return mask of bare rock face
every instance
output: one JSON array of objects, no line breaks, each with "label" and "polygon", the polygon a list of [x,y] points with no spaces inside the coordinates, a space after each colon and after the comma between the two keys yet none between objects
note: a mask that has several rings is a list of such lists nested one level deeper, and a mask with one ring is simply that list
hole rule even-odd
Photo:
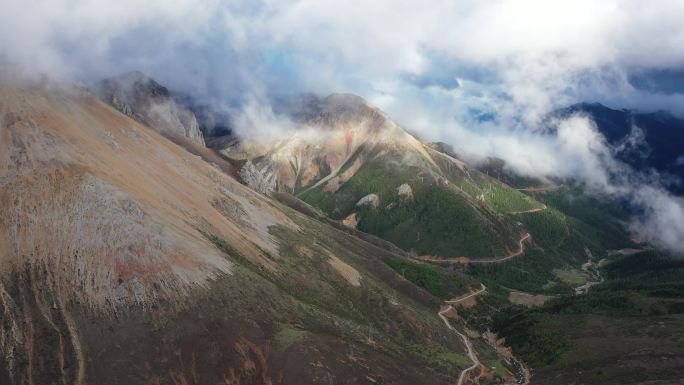
[{"label": "bare rock face", "polygon": [[264,194],[268,194],[276,190],[276,179],[274,174],[270,172],[265,168],[261,169],[257,169],[251,161],[247,161],[243,167],[240,170],[238,174],[239,176],[245,184],[256,191]]},{"label": "bare rock face", "polygon": [[196,144],[205,145],[204,139],[196,118],[192,111],[178,104],[169,90],[158,83],[153,79],[139,72],[135,71],[119,76],[103,80],[90,87],[91,91],[101,99],[127,116],[131,117],[163,134],[179,137],[184,137]]},{"label": "bare rock face", "polygon": [[406,183],[404,183],[397,188],[397,193],[401,198],[405,200],[409,200],[409,201],[413,199],[413,191],[410,185]]},{"label": "bare rock face", "polygon": [[358,207],[369,205],[375,209],[379,208],[380,201],[379,196],[376,194],[368,194],[362,198],[357,202],[356,206],[360,206]]},{"label": "bare rock face", "polygon": [[359,221],[359,217],[357,213],[351,213],[345,218],[340,222],[344,225],[355,230],[357,226]]}]

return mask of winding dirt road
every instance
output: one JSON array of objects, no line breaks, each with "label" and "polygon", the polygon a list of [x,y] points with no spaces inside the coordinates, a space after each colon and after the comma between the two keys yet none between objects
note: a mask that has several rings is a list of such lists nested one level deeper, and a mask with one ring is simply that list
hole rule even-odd
[{"label": "winding dirt road", "polygon": [[[481,288],[461,297],[443,302],[447,305],[438,312],[438,316],[443,320],[447,328],[459,335],[463,341],[466,347],[468,356],[473,364],[467,368],[461,371],[456,385],[463,385],[465,379],[468,373],[478,368],[481,364],[468,337],[454,328],[447,319],[446,314],[454,309],[454,305],[466,300],[482,294],[486,292],[486,286],[480,282]],[[524,253],[524,242],[532,236],[527,232],[519,241],[519,250],[516,252],[504,257],[471,261],[468,263],[501,263],[521,255]],[[513,357],[512,361],[516,365],[518,377],[518,384],[529,384],[529,372],[520,361]],[[429,259],[430,262],[442,262],[455,263],[451,260],[447,259]],[[463,263],[463,259],[456,259],[459,263]]]},{"label": "winding dirt road", "polygon": [[438,316],[443,320],[448,329],[454,332],[461,337],[466,347],[468,356],[473,364],[469,367],[461,371],[456,385],[462,385],[468,373],[478,368],[481,364],[476,354],[468,337],[454,328],[450,323],[445,315],[447,313],[454,309],[453,306],[458,303],[469,298],[482,294],[486,291],[486,287],[481,283],[481,289],[473,292],[467,295],[454,300],[446,301],[447,306],[438,312]]},{"label": "winding dirt road", "polygon": [[[483,294],[486,290],[485,285],[481,283],[481,289],[477,290],[458,298],[443,302],[447,305],[438,312],[438,316],[442,319],[448,329],[459,335],[463,341],[466,347],[468,356],[473,364],[467,368],[461,371],[456,385],[463,385],[463,384],[468,373],[478,368],[481,364],[468,337],[454,328],[449,322],[446,316],[447,313],[455,309],[453,306],[467,299]],[[419,259],[426,262],[454,264],[469,264],[467,263],[482,264],[501,263],[517,257],[524,253],[524,243],[531,237],[531,233],[525,233],[518,242],[519,244],[519,250],[502,257],[497,257],[474,260],[465,257],[449,258],[420,257]],[[524,385],[529,384],[530,379],[530,375],[529,371],[522,362],[513,356],[511,356],[511,360],[517,375],[517,384]],[[514,215],[539,212],[548,208],[545,204],[543,207],[523,211],[509,212],[508,215]],[[558,188],[556,186],[545,188],[541,188],[519,189],[522,191],[544,191]]]},{"label": "winding dirt road", "polygon": [[555,191],[561,188],[563,186],[561,185],[554,185],[550,186],[541,186],[535,187],[519,188],[515,190],[526,192],[538,192]]},{"label": "winding dirt road", "polygon": [[475,264],[499,263],[518,257],[524,253],[524,242],[531,237],[531,233],[526,233],[519,241],[519,250],[515,252],[504,257],[497,257],[488,259],[484,259],[472,260],[468,263]]},{"label": "winding dirt road", "polygon": [[459,303],[467,299],[481,294],[486,291],[486,287],[484,284],[480,283],[481,287],[480,289],[472,292],[464,296],[450,300],[444,302],[450,305],[454,305]]},{"label": "winding dirt road", "polygon": [[448,264],[481,264],[500,263],[518,257],[524,253],[524,242],[531,237],[531,233],[525,233],[518,242],[519,244],[519,250],[502,257],[495,257],[473,260],[464,257],[450,258],[438,258],[427,256],[419,257],[419,260],[426,262],[441,264],[441,263]]},{"label": "winding dirt road", "polygon": [[529,213],[539,212],[544,210],[548,208],[547,207],[544,203],[543,207],[520,211],[507,212],[507,214],[512,215],[524,214]]}]

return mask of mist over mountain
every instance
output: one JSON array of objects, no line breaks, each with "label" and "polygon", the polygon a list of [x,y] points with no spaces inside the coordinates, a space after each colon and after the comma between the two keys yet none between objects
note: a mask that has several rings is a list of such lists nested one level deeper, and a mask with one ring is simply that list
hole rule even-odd
[{"label": "mist over mountain", "polygon": [[632,0],[554,2],[537,0],[377,1],[101,1],[45,0],[0,5],[0,384],[283,385],[295,384],[678,385],[684,377],[684,143],[684,6],[679,0],[646,3]]},{"label": "mist over mountain", "polygon": [[684,121],[665,111],[647,112],[640,112],[629,110],[616,110],[597,103],[581,103],[556,112],[561,117],[579,113],[587,114],[595,123],[599,131],[606,139],[613,149],[617,158],[639,171],[647,173],[652,170],[660,174],[663,183],[680,194],[684,191],[684,164],[681,151],[681,144],[684,140]]},{"label": "mist over mountain", "polygon": [[101,99],[124,114],[130,116],[166,135],[184,137],[197,144],[204,146],[204,138],[194,113],[183,106],[177,104],[174,96],[169,91],[154,80],[138,71],[134,71],[115,77],[99,81],[91,86],[90,90]]}]

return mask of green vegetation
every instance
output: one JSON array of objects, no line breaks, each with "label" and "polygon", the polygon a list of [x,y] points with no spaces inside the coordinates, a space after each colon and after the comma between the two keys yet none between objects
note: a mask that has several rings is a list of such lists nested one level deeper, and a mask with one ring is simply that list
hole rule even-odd
[{"label": "green vegetation", "polygon": [[410,351],[431,361],[436,361],[444,365],[461,367],[465,367],[469,365],[471,361],[467,355],[454,352],[443,349],[441,346],[435,345],[431,346],[423,345],[411,345],[406,348]]},{"label": "green vegetation", "polygon": [[[606,236],[598,218],[601,214],[607,223],[618,224],[622,214],[619,209],[606,203],[581,195],[574,199],[578,192],[574,190],[562,189],[556,191],[536,194],[537,197],[544,198],[548,208],[540,211],[515,215],[511,216],[522,223],[524,229],[532,235],[534,246],[529,246],[523,258],[518,258],[503,264],[482,266],[473,264],[468,271],[492,287],[498,285],[511,289],[537,293],[556,294],[571,294],[573,287],[582,284],[586,279],[577,269],[587,258],[585,248],[589,249],[595,256],[605,255],[607,249],[614,247],[626,247],[632,244],[624,230],[614,231],[612,236]],[[576,213],[580,218],[569,215]],[[558,203],[561,209],[554,207]]]},{"label": "green vegetation", "polygon": [[[523,257],[510,260],[504,263],[496,264],[471,264],[468,268],[468,272],[489,287],[502,287],[527,292],[533,292],[551,294],[572,293],[572,286],[559,280],[551,271],[558,266],[565,266],[567,262],[564,257],[558,254],[545,252],[539,248],[529,247]],[[549,281],[555,282],[549,286]]]},{"label": "green vegetation", "polygon": [[493,178],[515,188],[525,188],[538,186],[542,184],[542,182],[534,178],[525,177],[517,173],[506,167],[506,164],[504,160],[496,158],[488,158],[487,160],[478,166],[478,170],[487,175]]},{"label": "green vegetation", "polygon": [[404,259],[394,258],[388,258],[384,260],[390,267],[406,279],[437,297],[441,299],[449,299],[461,295],[467,291],[466,284],[470,283],[463,277],[454,272],[435,266]]},{"label": "green vegetation", "polygon": [[577,286],[581,285],[586,282],[588,277],[581,271],[577,269],[571,268],[566,268],[564,269],[553,269],[553,274],[557,277],[563,282],[573,286]]},{"label": "green vegetation", "polygon": [[294,328],[288,325],[284,325],[280,330],[275,337],[277,347],[282,351],[286,350],[295,343],[302,340],[305,336],[306,332],[302,330]]},{"label": "green vegetation", "polygon": [[560,212],[550,207],[542,211],[515,215],[515,218],[523,223],[526,230],[532,234],[536,243],[542,248],[556,251],[569,236],[570,230],[565,216]]},{"label": "green vegetation", "polygon": [[[665,255],[656,251],[648,251],[624,257],[608,264],[603,268],[604,274],[608,281],[596,288],[596,292],[605,291],[637,291],[649,296],[670,299],[677,303],[680,298],[684,303],[684,259]],[[682,306],[670,302],[667,307],[673,307]]]},{"label": "green vegetation", "polygon": [[361,219],[358,226],[360,230],[375,234],[392,242],[406,250],[413,250],[421,255],[428,254],[448,257],[465,256],[473,258],[503,255],[505,252],[502,246],[504,242],[499,234],[507,234],[506,229],[497,229],[487,226],[488,220],[467,203],[465,199],[447,188],[432,184],[415,190],[413,202],[398,202],[398,198],[394,200],[395,207],[391,209],[381,209],[376,211],[369,207],[360,209]]},{"label": "green vegetation", "polygon": [[440,156],[434,156],[435,159],[440,169],[451,182],[464,192],[474,199],[483,199],[486,204],[497,213],[507,213],[525,211],[545,207],[540,203],[533,198],[516,190],[503,183],[499,180],[492,178],[466,166],[462,169],[454,164],[451,160],[448,160]]},{"label": "green vegetation", "polygon": [[523,358],[526,363],[533,367],[542,367],[550,364],[562,358],[570,349],[573,345],[559,332],[543,325],[552,319],[546,314],[539,312],[520,313],[516,314],[509,311],[500,313],[494,318],[493,327],[499,335],[505,337],[508,345],[513,347],[515,354]]},{"label": "green vegetation", "polygon": [[650,251],[621,258],[605,266],[603,270],[606,281],[593,287],[586,295],[576,296],[561,296],[550,301],[542,307],[531,309],[514,306],[493,315],[492,328],[507,341],[524,360],[533,367],[543,367],[561,362],[568,352],[572,351],[574,334],[583,332],[583,322],[599,317],[643,319],[649,323],[653,316],[680,314],[684,313],[684,261],[654,251]]},{"label": "green vegetation", "polygon": [[526,211],[534,209],[539,209],[544,206],[527,195],[509,187],[494,183],[489,185],[489,188],[484,195],[487,202],[492,205],[497,212],[504,213],[508,213]]},{"label": "green vegetation", "polygon": [[[446,257],[467,256],[472,258],[497,256],[505,254],[505,245],[512,246],[512,227],[509,221],[499,217],[456,188],[440,184],[418,167],[401,167],[380,158],[367,163],[348,181],[332,194],[319,189],[311,189],[302,194],[300,198],[323,211],[334,219],[342,219],[355,210],[360,214],[359,230],[376,235],[392,242],[405,250],[423,254],[437,255]],[[371,193],[379,195],[380,203],[378,208],[355,206],[359,199]],[[407,182],[413,189],[413,199],[407,200],[397,195],[397,187]]]},{"label": "green vegetation", "polygon": [[495,377],[499,377],[502,378],[508,375],[509,373],[505,365],[502,361],[499,360],[488,366],[492,369]]},{"label": "green vegetation", "polygon": [[[394,268],[402,266],[391,261],[399,262],[407,260],[380,247],[359,240],[351,235],[302,216],[289,209],[284,209],[300,226],[299,231],[283,227],[272,227],[270,233],[278,239],[279,251],[276,256],[266,256],[278,269],[263,268],[258,261],[242,255],[220,237],[205,235],[234,262],[233,273],[222,278],[211,286],[221,287],[226,283],[233,285],[220,293],[221,298],[213,298],[217,291],[206,292],[209,313],[203,315],[209,321],[215,316],[222,320],[229,314],[239,320],[246,315],[246,327],[262,327],[276,357],[282,352],[291,350],[301,341],[318,349],[331,348],[338,356],[329,361],[342,366],[340,358],[349,353],[367,360],[369,348],[360,342],[371,333],[374,342],[398,362],[407,362],[415,373],[434,370],[455,372],[468,365],[453,346],[460,346],[459,338],[445,328],[435,313],[434,306],[438,300],[399,277]],[[444,295],[460,295],[473,285],[467,278],[447,269],[424,264],[425,270],[408,266],[403,271],[414,279],[420,279],[432,292]],[[329,263],[330,255],[334,255],[355,268],[363,277],[360,287],[350,285]],[[227,303],[236,305],[229,308],[220,300],[225,296],[231,296]],[[389,383],[397,383],[396,378],[383,374]]]},{"label": "green vegetation", "polygon": [[600,243],[603,249],[614,249],[626,247],[632,245],[623,223],[628,220],[629,215],[625,209],[613,201],[587,194],[579,187],[565,187],[557,190],[533,194],[537,200],[543,202],[579,222],[588,228],[584,235],[593,239],[594,243]]},{"label": "green vegetation", "polygon": [[320,208],[334,219],[341,219],[347,216],[354,208],[359,199],[371,193],[377,194],[382,202],[390,202],[396,198],[396,188],[400,185],[409,181],[422,171],[417,167],[400,168],[386,163],[381,160],[374,160],[365,165],[349,180],[345,183],[334,193],[327,193],[319,189],[311,189],[301,194],[300,198],[306,202]]}]

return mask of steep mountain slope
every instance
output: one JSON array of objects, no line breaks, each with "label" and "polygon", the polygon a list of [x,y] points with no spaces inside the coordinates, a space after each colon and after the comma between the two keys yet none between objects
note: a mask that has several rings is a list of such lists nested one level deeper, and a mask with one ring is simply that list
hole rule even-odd
[{"label": "steep mountain slope", "polygon": [[[399,276],[386,264],[410,261],[388,249],[364,241],[295,212],[248,189],[208,163],[92,97],[89,93],[63,84],[26,85],[4,82],[0,89],[0,301],[2,320],[0,327],[0,384],[74,383],[79,384],[242,384],[343,383],[448,384],[470,365],[461,338],[446,327],[437,314],[438,299]],[[451,287],[440,295],[456,296],[469,290],[469,280],[450,272]]]},{"label": "steep mountain slope", "polygon": [[322,210],[333,218],[389,240],[403,248],[422,254],[456,257],[478,258],[506,255],[516,249],[523,232],[505,213],[542,206],[538,203],[501,183],[478,172],[459,160],[414,137],[391,120],[387,115],[358,96],[335,94],[312,102],[293,114],[300,127],[289,137],[268,148],[254,144],[246,138],[223,150],[228,157],[250,159],[243,170],[242,177],[253,184],[291,192]]},{"label": "steep mountain slope", "polygon": [[204,139],[197,120],[194,114],[191,110],[176,102],[173,95],[164,87],[151,78],[137,71],[133,71],[122,75],[103,80],[90,87],[91,91],[104,101],[123,113],[135,119],[165,135],[188,138],[191,142],[200,145],[204,146]]}]

